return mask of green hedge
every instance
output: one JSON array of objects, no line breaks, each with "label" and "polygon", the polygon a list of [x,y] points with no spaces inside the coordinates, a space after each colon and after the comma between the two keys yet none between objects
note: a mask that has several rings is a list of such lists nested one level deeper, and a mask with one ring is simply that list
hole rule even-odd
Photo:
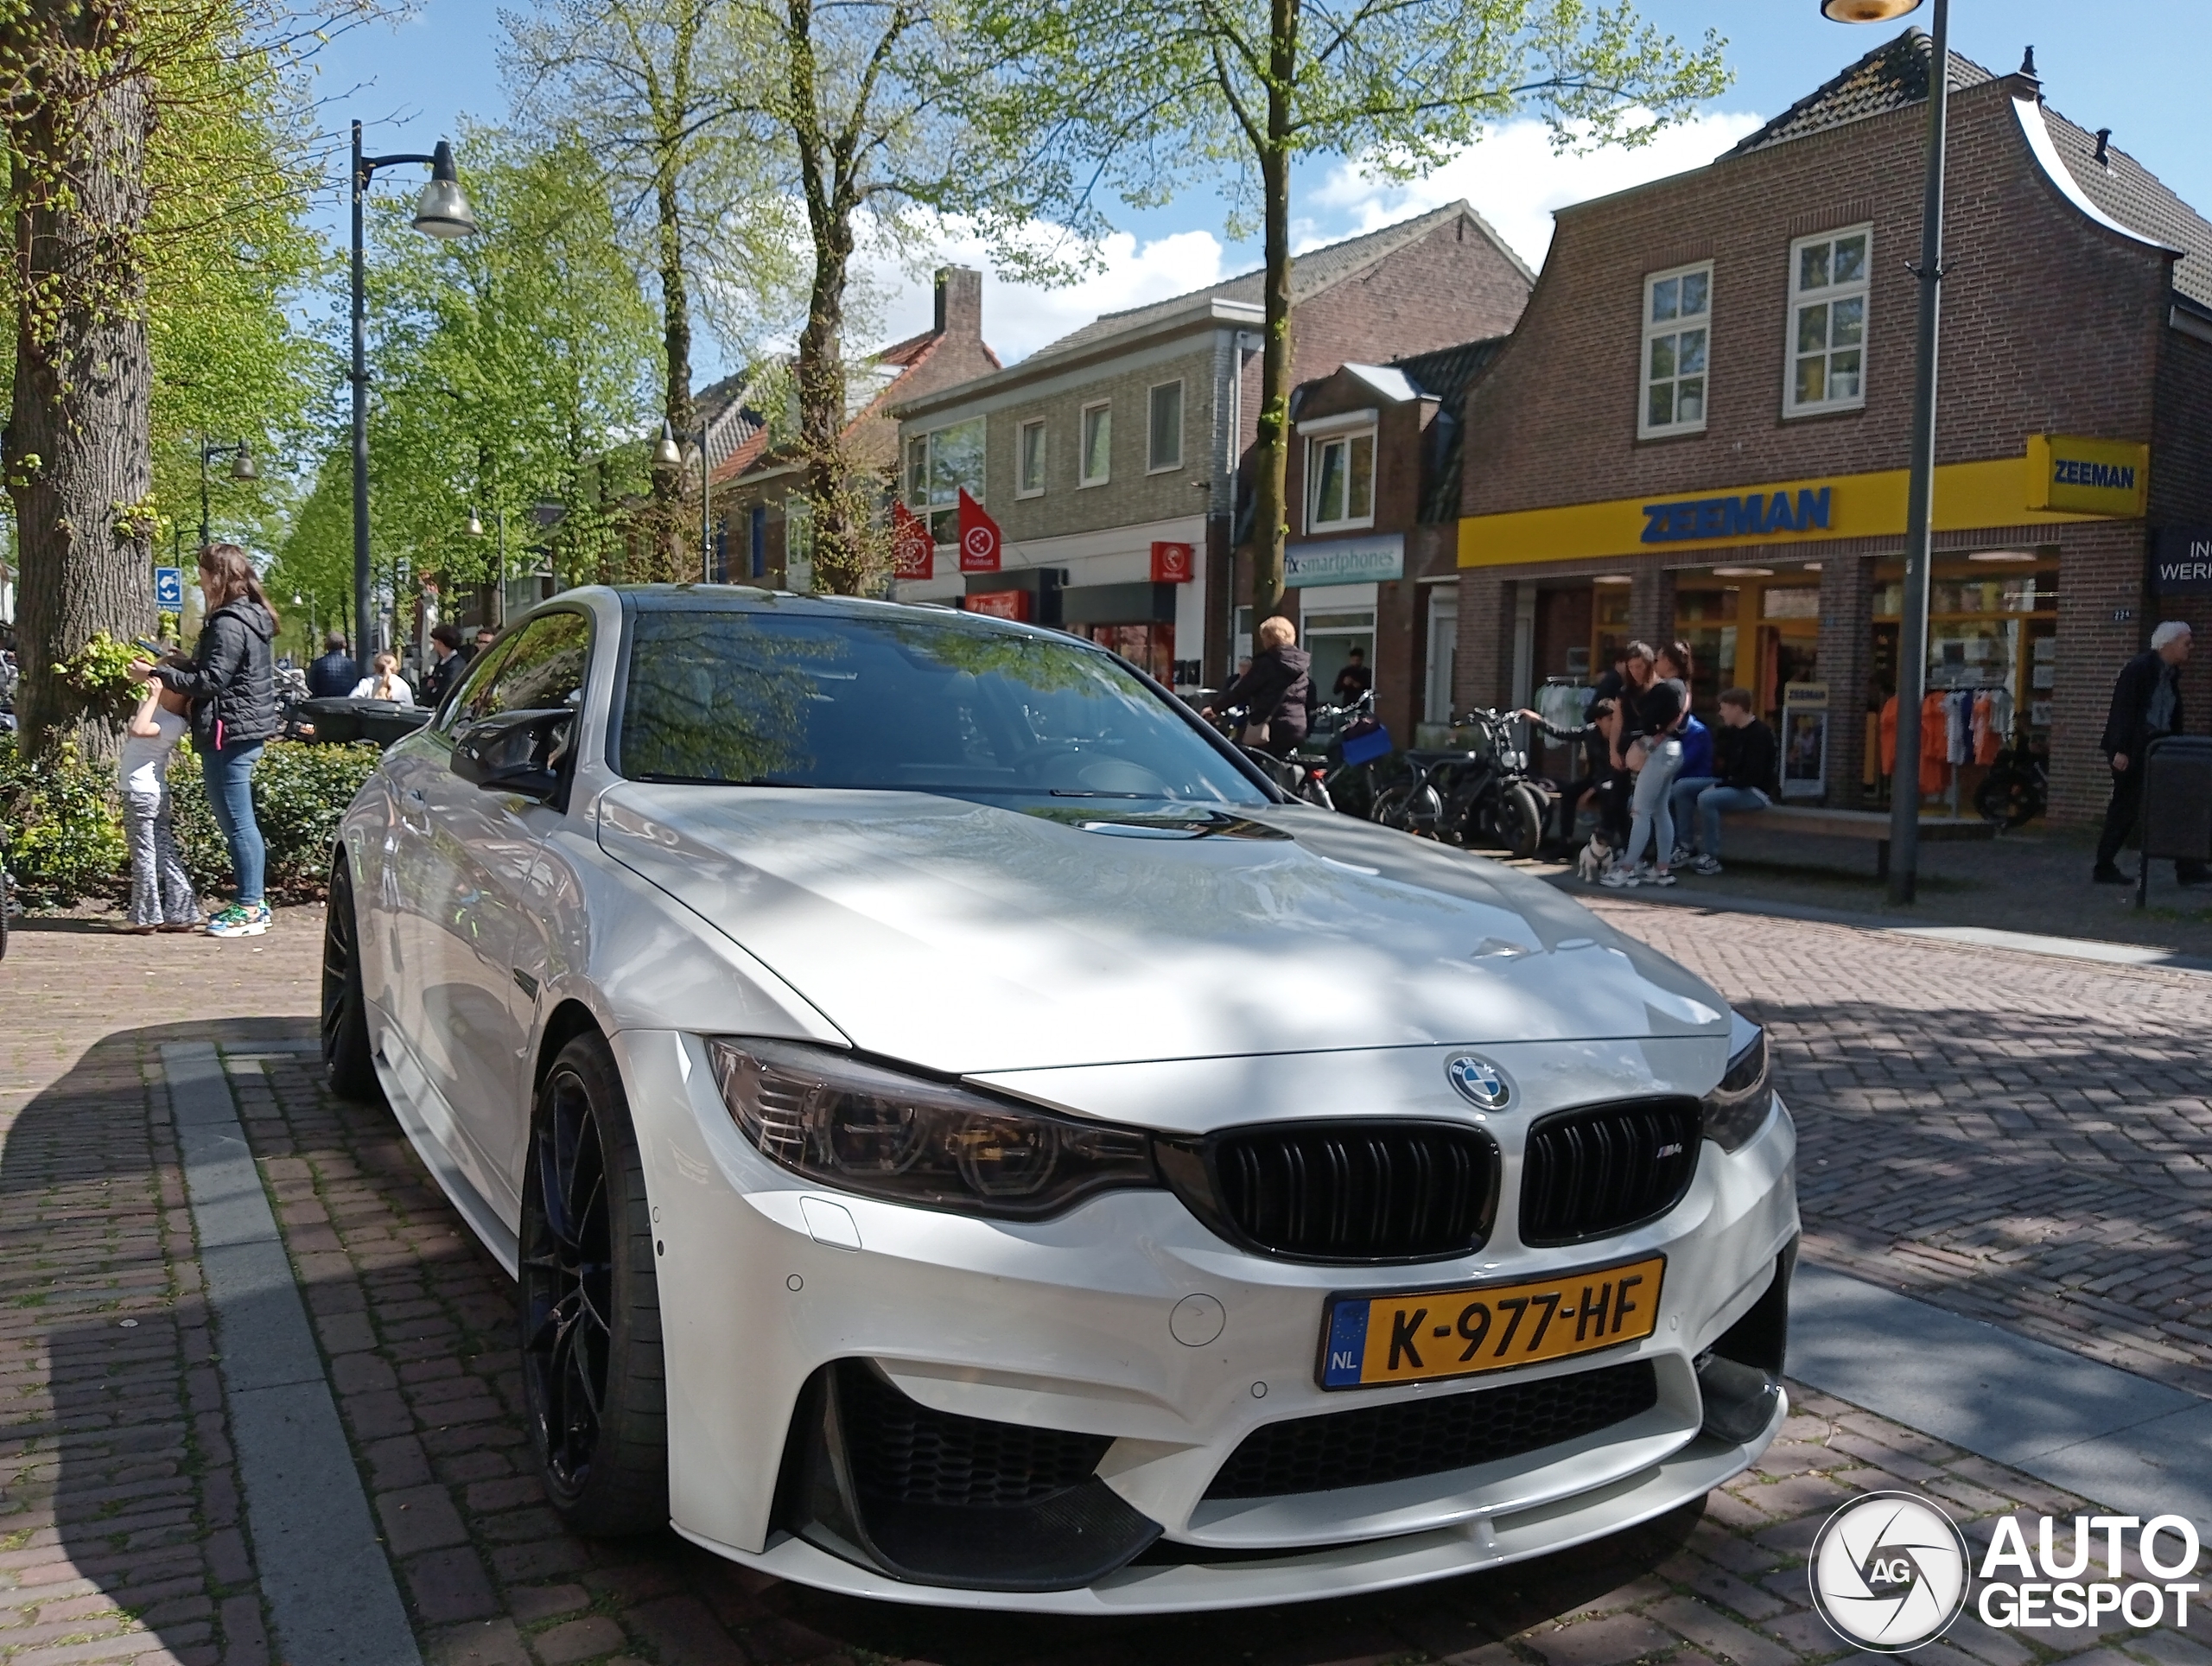
[{"label": "green hedge", "polygon": [[[81,900],[120,898],[128,889],[128,856],[123,842],[113,766],[86,764],[67,754],[59,764],[38,766],[18,759],[11,736],[0,737],[0,849],[22,898],[32,905],[65,906]],[[287,901],[320,898],[327,874],[328,842],[344,811],[375,766],[381,754],[374,745],[329,746],[276,741],[268,745],[253,776],[257,819],[268,849],[266,885],[270,894]],[[205,900],[227,892],[232,878],[227,849],[206,797],[198,760],[186,744],[174,753],[169,773],[178,843],[188,872]]]}]

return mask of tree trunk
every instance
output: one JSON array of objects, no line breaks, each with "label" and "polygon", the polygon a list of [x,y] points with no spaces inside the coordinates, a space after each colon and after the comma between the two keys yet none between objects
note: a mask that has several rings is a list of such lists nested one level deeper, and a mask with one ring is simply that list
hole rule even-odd
[{"label": "tree trunk", "polygon": [[1291,344],[1289,95],[1296,67],[1298,0],[1271,0],[1270,59],[1266,144],[1259,158],[1263,194],[1264,315],[1262,385],[1255,435],[1255,510],[1252,525],[1254,626],[1279,608],[1284,588]]},{"label": "tree trunk", "polygon": [[799,339],[796,372],[800,434],[811,522],[814,570],[822,588],[836,595],[861,594],[868,575],[858,529],[853,525],[848,486],[851,466],[844,443],[846,381],[842,354],[842,305],[854,239],[849,219],[824,207],[815,238],[816,258],[807,321]]},{"label": "tree trunk", "polygon": [[[663,309],[666,419],[681,445],[697,421],[691,385],[691,332],[683,247],[680,194],[676,175],[679,163],[671,148],[663,155],[657,194],[658,264]],[[696,575],[697,563],[684,556],[684,531],[690,521],[682,506],[690,480],[690,470],[680,468],[654,472],[652,484],[654,506],[651,536],[658,568],[649,577],[677,581]]]},{"label": "tree trunk", "polygon": [[91,8],[66,11],[49,0],[10,29],[10,45],[40,67],[41,99],[13,118],[16,249],[21,285],[16,374],[4,453],[19,543],[21,685],[16,706],[25,750],[45,754],[73,739],[88,756],[111,756],[120,739],[113,721],[88,715],[52,670],[102,630],[120,639],[149,633],[154,622],[150,574],[150,355],[143,317],[144,282],[137,246],[149,203],[143,165],[153,117],[148,77],[137,73],[98,80],[92,42],[111,53],[116,20]]}]

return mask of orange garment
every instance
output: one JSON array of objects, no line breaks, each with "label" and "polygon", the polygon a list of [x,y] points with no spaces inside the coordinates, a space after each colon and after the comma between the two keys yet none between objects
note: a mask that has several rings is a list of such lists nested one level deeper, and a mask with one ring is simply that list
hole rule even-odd
[{"label": "orange garment", "polygon": [[1897,697],[1894,694],[1889,696],[1880,709],[1879,719],[1880,730],[1879,748],[1882,774],[1887,777],[1895,773],[1896,734],[1897,718]]},{"label": "orange garment", "polygon": [[1923,798],[1941,793],[1949,783],[1951,767],[1948,760],[1948,696],[1944,691],[1932,690],[1925,696],[1921,710],[1921,759],[1919,769],[1919,788]]}]

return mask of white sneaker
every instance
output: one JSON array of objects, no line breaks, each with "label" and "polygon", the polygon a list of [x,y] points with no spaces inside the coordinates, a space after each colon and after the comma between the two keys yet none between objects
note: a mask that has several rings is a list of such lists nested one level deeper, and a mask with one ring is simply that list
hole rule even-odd
[{"label": "white sneaker", "polygon": [[1723,872],[1722,865],[1717,858],[1710,855],[1700,855],[1695,860],[1693,865],[1695,872],[1702,875],[1718,875]]},{"label": "white sneaker", "polygon": [[1609,869],[1599,878],[1599,884],[1608,888],[1634,888],[1643,882],[1637,868],[1626,864],[1618,864]]},{"label": "white sneaker", "polygon": [[1669,869],[1658,869],[1643,877],[1643,883],[1658,887],[1671,887],[1678,883]]},{"label": "white sneaker", "polygon": [[1695,854],[1686,847],[1676,845],[1669,858],[1669,868],[1689,866],[1694,862]]}]

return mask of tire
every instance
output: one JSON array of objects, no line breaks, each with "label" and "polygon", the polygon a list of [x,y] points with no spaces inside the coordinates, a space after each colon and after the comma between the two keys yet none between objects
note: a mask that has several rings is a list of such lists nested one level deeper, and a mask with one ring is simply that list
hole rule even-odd
[{"label": "tire", "polygon": [[1491,830],[1497,843],[1513,858],[1524,859],[1534,856],[1541,844],[1543,833],[1543,810],[1535,793],[1525,785],[1516,781],[1506,787],[1493,804],[1490,812]]},{"label": "tire", "polygon": [[1417,786],[1410,783],[1400,783],[1376,795],[1370,819],[1384,825],[1425,837],[1434,837],[1443,808],[1434,787],[1424,784]]},{"label": "tire", "polygon": [[1980,814],[1986,820],[2007,829],[2018,829],[2043,812],[2044,806],[2034,779],[2024,772],[2009,769],[1992,772],[1975,791],[1975,806]]},{"label": "tire", "polygon": [[347,861],[341,854],[334,862],[327,889],[322,965],[320,1033],[325,1076],[331,1091],[341,1098],[372,1103],[382,1103],[383,1096],[373,1063],[359,960],[358,920]]},{"label": "tire", "polygon": [[669,1520],[665,1383],[652,1225],[639,1152],[617,1066],[603,1039],[588,1032],[572,1040],[555,1059],[536,1096],[522,1202],[518,1300],[526,1419],[547,1495],[567,1528],[588,1537],[614,1537],[661,1530]]}]

